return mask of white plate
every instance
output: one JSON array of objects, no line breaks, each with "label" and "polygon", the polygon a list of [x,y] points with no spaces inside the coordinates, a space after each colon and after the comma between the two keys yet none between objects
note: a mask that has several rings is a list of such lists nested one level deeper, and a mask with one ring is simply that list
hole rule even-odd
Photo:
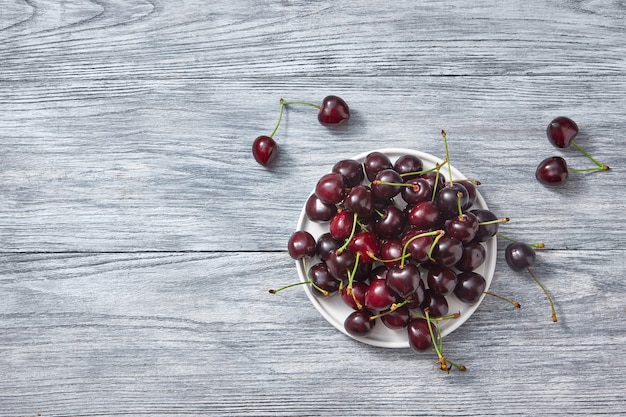
[{"label": "white plate", "polygon": [[[344,327],[344,320],[353,310],[343,302],[339,295],[323,298],[313,295],[309,285],[304,285],[307,296],[311,302],[324,318],[336,328],[350,337],[361,342],[375,346],[393,348],[405,348],[409,347],[406,329],[394,330],[390,329],[378,320],[372,332],[366,337],[359,337],[349,334]],[[441,324],[441,336],[446,336],[463,324],[469,318],[482,302],[484,294],[476,304],[469,305],[458,300],[454,295],[447,296],[450,313],[461,312],[459,319],[444,320]],[[375,151],[383,153],[393,162],[402,155],[414,155],[421,159],[426,170],[443,161],[429,154],[409,149],[392,148],[371,151],[357,155],[351,158],[362,163],[368,154]],[[497,249],[495,239],[493,238],[483,243],[486,250],[485,262],[474,271],[484,276],[486,282],[486,292],[491,284],[495,268]],[[328,222],[321,223],[310,221],[306,215],[305,207],[302,208],[296,230],[305,230],[312,234],[315,239],[324,233],[328,232]],[[301,261],[295,261],[299,277],[302,282],[308,281]],[[487,205],[478,191],[477,198],[473,208],[487,209]],[[451,168],[453,180],[458,180],[468,178],[452,166]],[[309,267],[317,263],[319,259],[306,260]],[[442,169],[442,173],[448,176],[449,172],[447,166]]]}]

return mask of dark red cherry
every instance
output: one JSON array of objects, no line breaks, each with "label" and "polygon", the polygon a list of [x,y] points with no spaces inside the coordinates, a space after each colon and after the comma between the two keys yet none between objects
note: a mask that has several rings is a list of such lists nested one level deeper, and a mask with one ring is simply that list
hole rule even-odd
[{"label": "dark red cherry", "polygon": [[374,210],[374,200],[371,189],[364,185],[358,185],[350,189],[344,200],[343,204],[345,208],[357,214],[360,219],[365,219],[370,217]]},{"label": "dark red cherry", "polygon": [[423,263],[429,260],[429,253],[434,240],[433,236],[428,235],[424,236],[417,236],[424,233],[424,232],[418,229],[411,228],[404,233],[401,240],[403,247],[406,246],[406,251],[415,262]]},{"label": "dark red cherry", "polygon": [[427,319],[417,318],[410,321],[407,326],[407,333],[410,347],[417,352],[422,352],[431,349],[433,345],[433,342],[431,336],[431,329],[436,338],[437,336],[436,327],[433,323],[429,326]]},{"label": "dark red cherry", "polygon": [[435,202],[441,214],[447,219],[454,216],[458,216],[459,212],[458,207],[460,198],[460,203],[461,207],[465,207],[468,203],[469,199],[469,195],[466,188],[461,184],[456,182],[450,185],[447,185],[438,191],[435,197]]},{"label": "dark red cherry", "polygon": [[406,216],[409,223],[417,229],[427,230],[433,228],[439,220],[440,214],[438,207],[432,201],[422,201],[409,208]]},{"label": "dark red cherry", "polygon": [[[355,310],[360,310],[364,304],[365,306],[365,294],[368,288],[369,288],[369,284],[363,281],[358,282],[353,282],[353,284],[351,292],[348,291],[348,286],[343,286],[340,292],[340,296],[344,303],[350,307]],[[358,302],[359,306],[355,303]]]},{"label": "dark red cherry", "polygon": [[380,254],[380,258],[386,266],[390,267],[400,264],[403,250],[403,246],[400,240],[394,239],[387,240],[381,245]]},{"label": "dark red cherry", "polygon": [[258,163],[264,166],[270,165],[276,158],[278,154],[278,146],[274,139],[268,136],[258,136],[254,141],[252,147],[252,152],[255,159]]},{"label": "dark red cherry", "polygon": [[399,173],[392,169],[385,169],[378,172],[374,180],[371,185],[372,194],[374,198],[380,201],[388,200],[394,197],[400,193],[402,186],[398,185],[404,182]]},{"label": "dark red cherry", "polygon": [[350,118],[350,112],[347,103],[339,97],[332,95],[330,95],[324,98],[318,115],[318,121],[323,125],[338,125],[343,123]]},{"label": "dark red cherry", "polygon": [[429,267],[426,277],[429,289],[434,292],[444,295],[449,295],[454,291],[457,281],[457,274],[453,269],[437,265]]},{"label": "dark red cherry", "polygon": [[427,307],[431,317],[440,317],[444,316],[448,314],[449,306],[447,300],[444,295],[438,293],[431,290],[426,290],[424,299],[421,305],[422,310],[425,310]]},{"label": "dark red cherry", "polygon": [[394,291],[388,287],[385,280],[379,279],[371,281],[365,295],[365,307],[378,311],[381,311],[389,309],[396,299],[396,295]]},{"label": "dark red cherry", "polygon": [[462,272],[457,277],[457,285],[455,288],[454,293],[460,301],[470,304],[475,304],[484,293],[486,286],[486,282],[483,276],[474,272]]},{"label": "dark red cherry", "polygon": [[345,330],[351,335],[363,337],[369,335],[373,329],[375,324],[375,320],[371,320],[373,313],[367,309],[363,309],[352,312],[345,320],[344,325]]},{"label": "dark red cherry", "polygon": [[399,330],[407,327],[410,317],[410,311],[408,307],[404,306],[398,308],[393,311],[383,315],[380,318],[384,325],[389,328],[395,330]]},{"label": "dark red cherry", "polygon": [[343,241],[350,237],[353,228],[354,220],[354,214],[347,210],[338,212],[331,220],[329,224],[329,232],[334,239],[339,241]]},{"label": "dark red cherry", "polygon": [[463,246],[463,250],[461,259],[454,266],[461,271],[472,271],[474,270],[484,263],[486,256],[486,251],[480,242],[473,242]]},{"label": "dark red cherry", "polygon": [[400,174],[407,174],[401,177],[406,181],[413,178],[417,178],[420,174],[417,173],[423,170],[423,163],[421,159],[414,155],[402,155],[394,162],[393,169]]},{"label": "dark red cherry", "polygon": [[479,242],[483,242],[489,239],[497,234],[498,230],[499,223],[484,224],[480,224],[481,223],[489,222],[494,221],[498,219],[494,213],[489,210],[485,209],[475,209],[470,211],[471,213],[475,215],[479,222],[479,225],[478,229],[474,238],[474,240]]},{"label": "dark red cherry", "polygon": [[410,187],[406,186],[402,187],[401,194],[404,201],[409,205],[414,205],[419,202],[426,201],[430,200],[432,196],[432,189],[429,181],[424,178],[413,178],[404,182],[413,186]]},{"label": "dark red cherry", "polygon": [[420,285],[424,286],[419,269],[415,264],[407,263],[403,266],[394,266],[388,269],[386,280],[387,285],[399,295],[404,298],[408,297],[416,291]]},{"label": "dark red cherry", "polygon": [[[329,253],[325,261],[328,267],[329,272],[338,280],[347,280],[356,263],[356,259],[354,254],[348,250],[341,251],[343,252],[334,251]],[[359,265],[365,265],[364,263]]]},{"label": "dark red cherry", "polygon": [[536,252],[528,245],[521,242],[513,242],[506,247],[505,252],[505,259],[510,268],[515,271],[521,271],[533,265],[536,258]]},{"label": "dark red cherry", "polygon": [[388,239],[397,237],[402,233],[406,226],[406,219],[402,210],[393,205],[389,205],[381,210],[382,216],[376,219],[374,226],[375,232],[382,238]]},{"label": "dark red cherry", "polygon": [[571,143],[577,135],[579,131],[577,124],[572,119],[563,116],[559,116],[550,122],[547,128],[547,136],[549,141],[556,147],[561,148],[565,148],[569,147]]},{"label": "dark red cherry", "polygon": [[363,165],[366,177],[370,181],[374,180],[378,172],[387,169],[392,169],[393,165],[387,155],[377,151],[375,151],[368,154],[365,158]]},{"label": "dark red cherry", "polygon": [[331,220],[337,213],[337,209],[336,205],[332,204],[327,204],[321,201],[315,194],[311,194],[307,200],[305,204],[305,212],[309,220],[316,222],[323,222]]},{"label": "dark red cherry", "polygon": [[449,267],[453,266],[462,258],[463,247],[462,243],[458,240],[445,234],[443,237],[439,239],[433,250],[432,255],[438,265]]},{"label": "dark red cherry", "polygon": [[380,255],[380,246],[376,235],[372,232],[360,232],[354,235],[354,236],[350,241],[348,245],[348,249],[355,254],[359,254],[360,258],[360,262],[371,263]]},{"label": "dark red cherry", "polygon": [[342,174],[335,173],[329,173],[322,176],[318,181],[315,188],[315,193],[321,201],[327,204],[337,204],[342,201],[345,196],[345,180]]},{"label": "dark red cherry", "polygon": [[342,246],[342,242],[333,238],[329,232],[326,232],[319,236],[316,243],[316,253],[320,259],[320,260],[324,261],[330,252],[334,251],[338,249]]},{"label": "dark red cherry", "polygon": [[324,290],[328,291],[328,295],[325,295],[314,286],[311,287],[312,293],[316,296],[322,298],[336,293],[340,286],[340,281],[335,278],[330,273],[326,264],[322,262],[315,264],[309,269],[309,277],[316,286]]},{"label": "dark red cherry", "polygon": [[355,160],[351,159],[345,159],[336,163],[332,168],[332,172],[340,174],[344,176],[345,180],[345,185],[348,189],[356,186],[360,184],[364,179],[365,173],[364,175],[363,167],[361,163]]},{"label": "dark red cherry", "polygon": [[544,159],[538,166],[535,175],[537,180],[544,185],[549,186],[559,186],[565,184],[568,179],[568,171],[567,164],[564,158],[558,156],[554,156]]},{"label": "dark red cherry", "polygon": [[311,257],[315,255],[316,251],[316,242],[313,236],[307,231],[300,230],[293,233],[290,238],[288,242],[288,251],[290,255],[293,259],[300,259],[306,257]]},{"label": "dark red cherry", "polygon": [[479,228],[479,222],[476,216],[470,212],[466,212],[460,216],[456,216],[447,223],[446,230],[448,235],[460,241],[464,244],[471,242],[474,238]]}]

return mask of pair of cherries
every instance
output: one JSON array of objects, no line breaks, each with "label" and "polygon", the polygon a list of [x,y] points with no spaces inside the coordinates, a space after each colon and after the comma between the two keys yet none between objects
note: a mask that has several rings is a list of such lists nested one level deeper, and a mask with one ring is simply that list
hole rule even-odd
[{"label": "pair of cherries", "polygon": [[607,165],[600,163],[579,146],[574,140],[579,133],[579,129],[577,125],[572,119],[563,116],[559,116],[550,123],[547,128],[547,135],[548,139],[555,147],[563,149],[573,146],[580,151],[593,162],[596,166],[584,169],[574,169],[568,168],[567,162],[563,157],[557,156],[549,157],[540,162],[535,172],[536,179],[541,183],[547,186],[561,186],[567,182],[570,173],[575,172],[605,171],[610,169]]},{"label": "pair of cherries", "polygon": [[280,106],[279,119],[272,133],[268,136],[263,135],[256,138],[252,146],[252,152],[255,159],[258,163],[264,166],[269,166],[275,161],[278,155],[278,146],[273,137],[278,129],[282,118],[284,107],[290,105],[300,104],[310,106],[318,109],[318,120],[320,124],[327,126],[334,126],[342,124],[349,119],[350,115],[349,107],[344,100],[337,96],[331,95],[324,98],[321,105],[313,103],[301,101],[286,101],[280,98]]}]

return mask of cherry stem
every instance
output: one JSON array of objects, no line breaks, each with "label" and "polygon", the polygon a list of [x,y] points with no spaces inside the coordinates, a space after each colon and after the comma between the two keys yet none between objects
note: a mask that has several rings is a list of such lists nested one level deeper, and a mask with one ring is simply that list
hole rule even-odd
[{"label": "cherry stem", "polygon": [[500,223],[506,223],[510,221],[510,218],[506,217],[502,218],[488,221],[480,222],[479,221],[479,226],[495,224]]},{"label": "cherry stem", "polygon": [[431,255],[432,253],[433,247],[438,240],[443,236],[444,232],[443,230],[438,230],[434,231],[421,233],[417,235],[412,237],[407,241],[403,247],[403,251],[402,251],[400,268],[404,268],[404,260],[410,256],[406,253],[408,245],[414,240],[421,237],[430,236],[436,236],[434,241],[430,248],[428,256],[432,259]]},{"label": "cherry stem", "polygon": [[370,320],[374,320],[381,317],[391,313],[401,307],[407,304],[410,300],[408,297],[407,299],[406,299],[400,303],[393,303],[389,309],[382,312],[376,315],[370,317]]},{"label": "cherry stem", "polygon": [[[529,243],[521,242],[523,243],[534,248],[540,249],[545,248],[545,244],[543,242],[533,243]],[[505,235],[501,233],[497,233],[497,236],[509,241],[514,242],[520,242],[520,241]]]},{"label": "cherry stem", "polygon": [[498,294],[493,293],[488,291],[485,291],[484,294],[492,296],[498,298],[511,304],[516,308],[521,308],[521,304],[518,302],[507,298]]},{"label": "cherry stem", "polygon": [[552,299],[549,293],[543,284],[542,284],[529,267],[527,269],[531,276],[543,291],[547,298],[550,304],[551,308],[552,316],[551,318],[553,322],[558,322],[554,304]]},{"label": "cherry stem", "polygon": [[465,371],[466,367],[462,365],[457,364],[449,360],[443,356],[443,339],[441,335],[439,324],[440,323],[436,322],[437,328],[437,338],[435,338],[432,326],[432,322],[429,314],[429,310],[430,309],[426,308],[423,310],[425,315],[434,349],[438,357],[438,361],[436,362],[440,364],[440,369],[449,373],[450,369],[449,364],[455,367],[461,371]]},{"label": "cherry stem", "polygon": [[[572,139],[571,144],[599,167],[599,170],[607,170],[611,169],[608,166],[601,163],[594,158],[587,152],[574,141]],[[575,170],[570,171],[573,172],[580,172],[582,171]]]},{"label": "cherry stem", "polygon": [[355,233],[357,224],[358,224],[357,218],[358,216],[356,212],[354,212],[353,215],[353,222],[351,232],[349,237],[340,248],[337,249],[337,253],[341,253],[347,248]]},{"label": "cherry stem", "polygon": [[449,173],[449,182],[452,187],[453,182],[451,166],[450,162],[449,153],[449,149],[447,140],[447,136],[446,132],[442,129],[441,133],[443,138],[445,150],[446,159]]},{"label": "cherry stem", "polygon": [[[439,317],[430,317],[430,320],[435,322],[440,321],[455,319],[459,319],[461,315],[460,311],[455,313]],[[418,315],[412,316],[416,318],[426,319],[426,317],[424,316]]]},{"label": "cherry stem", "polygon": [[282,98],[279,100],[280,106],[279,115],[278,120],[273,131],[272,132],[269,136],[271,138],[273,138],[279,127],[282,119],[285,102]]},{"label": "cherry stem", "polygon": [[356,306],[358,310],[362,309],[362,306],[357,299],[355,293],[354,295],[353,286],[354,277],[355,275],[359,264],[360,258],[360,252],[357,252],[356,255],[355,264],[352,270],[349,274],[347,291],[351,295]]},{"label": "cherry stem", "polygon": [[608,166],[604,165],[601,166],[588,168],[580,169],[573,169],[569,168],[568,171],[570,173],[580,173],[598,171],[605,171],[610,169]]},{"label": "cherry stem", "polygon": [[441,164],[437,164],[434,169],[435,171],[436,169],[436,174],[433,188],[431,202],[434,202],[436,196],[438,183],[439,182],[440,170],[443,165],[444,164],[448,161],[447,157]]},{"label": "cherry stem", "polygon": [[462,192],[458,192],[457,195],[457,209],[458,207],[459,220],[463,220],[463,214],[461,200],[463,196]]},{"label": "cherry stem", "polygon": [[301,258],[303,269],[307,278],[307,281],[290,284],[280,288],[276,289],[270,289],[269,292],[271,294],[275,294],[286,289],[301,285],[309,284],[312,286],[325,296],[328,296],[329,294],[328,290],[323,289],[314,283],[310,278],[306,264],[305,258]]},{"label": "cherry stem", "polygon": [[284,101],[283,99],[282,104],[285,105],[295,105],[293,104],[305,105],[310,106],[321,110],[322,106],[314,103],[303,101]]}]

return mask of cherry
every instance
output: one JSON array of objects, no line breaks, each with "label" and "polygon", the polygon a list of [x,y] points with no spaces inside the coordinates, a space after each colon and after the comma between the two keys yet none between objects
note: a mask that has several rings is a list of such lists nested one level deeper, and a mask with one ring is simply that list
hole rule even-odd
[{"label": "cherry", "polygon": [[474,238],[479,228],[479,222],[476,216],[470,212],[467,212],[453,218],[447,223],[446,230],[448,235],[460,241],[464,244],[471,242]]},{"label": "cherry", "polygon": [[602,170],[609,170],[609,167],[597,161],[577,144],[574,140],[579,133],[579,129],[576,123],[570,118],[563,116],[559,116],[552,120],[548,126],[546,131],[548,139],[556,148],[566,148],[572,145],[598,166]]},{"label": "cherry", "polygon": [[344,327],[347,332],[352,335],[362,337],[369,335],[373,329],[375,325],[376,320],[371,320],[373,313],[366,309],[361,309],[353,312],[345,319],[344,323]]},{"label": "cherry", "polygon": [[325,261],[331,274],[338,280],[347,280],[352,270],[356,264],[356,258],[354,254],[348,250],[341,251],[337,250],[329,253]]},{"label": "cherry", "polygon": [[349,108],[345,101],[339,97],[333,95],[329,95],[323,99],[318,116],[318,121],[323,125],[338,125],[343,123],[350,118],[350,113]]},{"label": "cherry", "polygon": [[386,169],[392,169],[393,166],[388,156],[381,152],[375,151],[370,153],[366,156],[364,160],[363,165],[367,179],[370,181],[374,180],[379,171]]},{"label": "cherry", "polygon": [[510,268],[515,271],[522,271],[534,264],[536,257],[535,251],[527,244],[520,242],[513,242],[508,245],[505,250],[505,260]]},{"label": "cherry", "polygon": [[433,292],[445,295],[452,294],[457,284],[457,274],[453,269],[437,265],[433,265],[428,269],[426,277],[429,289]]},{"label": "cherry", "polygon": [[329,232],[332,237],[336,240],[343,241],[350,237],[352,233],[354,226],[354,214],[348,210],[338,212],[331,220],[329,226]]},{"label": "cherry", "polygon": [[371,189],[364,185],[357,185],[350,189],[344,200],[343,204],[345,208],[356,213],[360,220],[368,218],[373,214],[374,208],[374,200]]},{"label": "cherry", "polygon": [[389,288],[385,280],[377,279],[370,282],[369,286],[365,294],[365,307],[374,310],[380,311],[389,309],[396,300],[396,293],[390,288]]},{"label": "cherry", "polygon": [[454,292],[458,299],[469,304],[474,304],[479,301],[486,288],[486,282],[483,276],[475,272],[461,272],[457,277],[457,283]]},{"label": "cherry", "polygon": [[394,239],[383,241],[380,250],[380,259],[385,265],[389,267],[401,264],[403,253],[403,246],[400,240]]},{"label": "cherry", "polygon": [[368,288],[369,288],[369,284],[363,281],[354,282],[350,291],[349,291],[347,286],[345,286],[341,289],[340,294],[341,298],[343,302],[354,310],[360,310],[365,303],[365,294]]},{"label": "cherry", "polygon": [[461,184],[456,182],[447,185],[438,191],[435,197],[435,202],[441,214],[447,219],[459,214],[459,204],[464,208],[468,203],[469,199],[469,195],[466,188]]},{"label": "cherry", "polygon": [[371,188],[374,198],[382,201],[391,199],[400,193],[402,186],[398,185],[403,183],[402,176],[393,169],[385,169],[378,172],[375,177],[374,181],[372,181]]},{"label": "cherry", "polygon": [[264,166],[268,166],[272,164],[278,155],[278,146],[276,142],[272,137],[268,136],[258,136],[254,141],[252,146],[252,150],[253,156],[258,163]]},{"label": "cherry", "polygon": [[[326,264],[322,262],[320,262],[313,265],[309,270],[309,278],[314,285],[312,287],[312,293],[319,297],[326,297],[335,294],[339,289],[340,285],[340,281],[335,278],[330,273]],[[327,291],[327,294],[321,293],[319,289]]]},{"label": "cherry", "polygon": [[406,328],[409,322],[410,318],[410,311],[407,306],[403,306],[397,308],[394,310],[380,316],[381,320],[385,326],[393,330],[400,330]]},{"label": "cherry", "polygon": [[316,247],[316,253],[322,262],[325,260],[329,253],[336,250],[342,246],[342,242],[333,238],[329,232],[326,232],[319,236],[317,240]]},{"label": "cherry", "polygon": [[437,264],[448,267],[454,266],[462,257],[463,249],[462,243],[458,240],[448,235],[444,235],[436,243],[432,252],[432,256]]},{"label": "cherry", "polygon": [[[434,327],[435,326],[430,326],[427,320],[421,318],[411,319],[407,326],[407,333],[410,347],[417,352],[422,352],[428,350],[433,347],[433,341],[431,335],[430,327]],[[437,329],[432,328],[433,332]]]},{"label": "cherry", "polygon": [[300,230],[293,233],[290,238],[287,245],[290,256],[294,259],[300,259],[304,257],[311,257],[315,255],[316,251],[316,242],[313,236],[307,231]]},{"label": "cherry", "polygon": [[323,202],[327,204],[337,204],[343,200],[346,194],[345,187],[345,180],[342,174],[334,173],[329,173],[322,176],[318,181],[315,188],[315,195]]},{"label": "cherry", "polygon": [[305,204],[305,212],[309,220],[316,222],[325,222],[331,220],[337,213],[337,209],[336,205],[332,204],[327,204],[321,201],[315,194],[311,194],[308,198]]},{"label": "cherry", "polygon": [[424,299],[421,305],[422,310],[428,309],[431,316],[436,318],[444,316],[448,314],[449,306],[447,300],[444,295],[430,290],[426,290]]},{"label": "cherry", "polygon": [[552,315],[552,321],[557,323],[557,316],[553,301],[545,286],[543,285],[530,268],[534,263],[536,258],[536,254],[533,248],[528,244],[515,241],[507,246],[505,250],[505,258],[508,265],[512,270],[517,271],[527,270],[535,282],[543,291],[550,304]]},{"label": "cherry", "polygon": [[564,184],[567,182],[569,174],[566,162],[564,158],[558,156],[554,156],[544,159],[538,166],[535,175],[537,180],[541,183],[547,186],[559,186]]},{"label": "cherry", "polygon": [[355,254],[360,254],[360,261],[366,263],[372,263],[376,259],[377,259],[380,253],[380,248],[377,237],[373,232],[359,232],[350,241],[348,245],[348,249]]},{"label": "cherry", "polygon": [[431,201],[422,201],[408,208],[407,219],[410,224],[419,229],[426,230],[433,228],[439,220],[440,213],[437,205]]},{"label": "cherry", "polygon": [[420,286],[423,288],[424,284],[421,277],[419,268],[415,264],[407,263],[406,264],[397,266],[390,267],[387,273],[386,281],[387,285],[399,295],[404,298],[406,298],[415,292]]},{"label": "cherry", "polygon": [[474,239],[476,241],[483,242],[496,235],[499,227],[499,222],[497,222],[498,219],[494,213],[489,210],[485,209],[474,209],[469,211],[476,217],[479,222],[479,226]]},{"label": "cherry", "polygon": [[422,235],[424,232],[418,229],[412,229],[408,229],[406,233],[402,236],[401,241],[406,251],[414,261],[420,263],[428,261],[434,241],[433,235]]},{"label": "cherry", "polygon": [[420,173],[423,169],[423,163],[421,159],[414,155],[402,155],[395,161],[393,165],[393,169],[400,174],[405,181],[415,178],[419,177]]},{"label": "cherry", "polygon": [[463,246],[462,254],[461,259],[454,266],[461,271],[467,272],[472,271],[476,269],[485,262],[486,255],[486,251],[484,247],[478,242],[473,242]]},{"label": "cherry", "polygon": [[399,236],[404,230],[406,226],[406,219],[401,209],[393,205],[390,205],[382,209],[380,218],[377,218],[374,224],[374,229],[377,234],[383,238],[394,238]]},{"label": "cherry", "polygon": [[401,194],[404,201],[409,205],[414,205],[419,202],[431,200],[432,196],[432,187],[430,183],[427,179],[422,177],[418,178],[412,178],[404,182],[410,186],[402,187]]},{"label": "cherry", "polygon": [[365,174],[364,173],[362,164],[358,161],[351,159],[345,159],[336,163],[332,168],[332,172],[340,174],[344,176],[345,180],[345,185],[348,189],[356,186],[360,184],[364,179]]}]

